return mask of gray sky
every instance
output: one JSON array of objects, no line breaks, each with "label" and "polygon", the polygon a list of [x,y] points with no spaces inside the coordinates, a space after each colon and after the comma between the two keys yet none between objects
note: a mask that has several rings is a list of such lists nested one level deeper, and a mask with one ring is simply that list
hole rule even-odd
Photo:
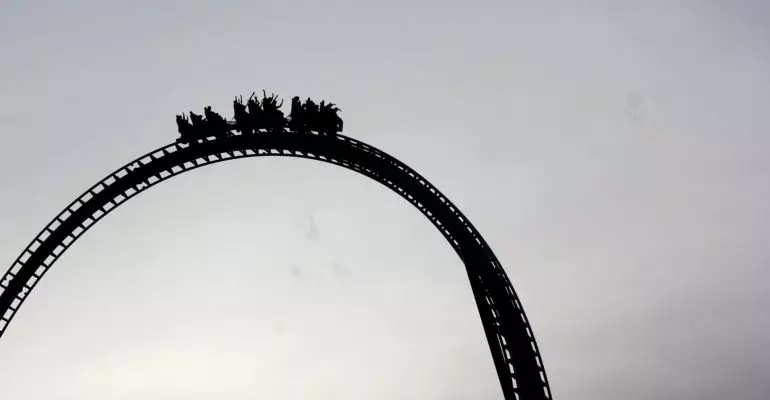
[{"label": "gray sky", "polygon": [[[770,7],[763,1],[527,2],[506,1],[266,2],[130,1],[0,1],[0,131],[3,139],[0,151],[0,258],[7,267],[41,227],[80,192],[122,164],[177,137],[173,114],[210,105],[229,115],[232,96],[259,89],[334,101],[342,107],[346,133],[386,150],[426,176],[467,214],[497,253],[521,297],[540,346],[555,399],[765,399],[770,389],[770,297],[765,293],[770,261],[770,145],[768,111],[770,104]],[[180,176],[143,194],[111,214],[70,249],[34,291],[0,342],[0,398],[17,400],[166,399],[493,399],[502,398],[463,266],[432,225],[395,194],[360,175],[328,165],[293,159],[249,159],[217,165]],[[312,215],[318,232],[309,236]]]}]

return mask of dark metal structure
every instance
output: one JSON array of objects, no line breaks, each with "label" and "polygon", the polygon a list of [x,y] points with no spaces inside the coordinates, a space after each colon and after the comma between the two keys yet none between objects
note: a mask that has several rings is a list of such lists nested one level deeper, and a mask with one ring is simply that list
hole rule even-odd
[{"label": "dark metal structure", "polygon": [[471,223],[450,200],[423,177],[400,161],[378,149],[346,136],[288,132],[237,134],[224,137],[206,137],[195,143],[173,143],[146,154],[120,168],[87,190],[60,213],[33,239],[0,280],[0,336],[4,333],[26,298],[44,275],[69,247],[99,220],[132,197],[169,178],[200,167],[228,160],[249,157],[272,156],[300,157],[335,164],[367,176],[390,188],[419,209],[434,225],[454,249],[464,263],[505,399],[534,400],[552,399],[550,390],[535,338],[521,304],[506,274],[492,250]]}]

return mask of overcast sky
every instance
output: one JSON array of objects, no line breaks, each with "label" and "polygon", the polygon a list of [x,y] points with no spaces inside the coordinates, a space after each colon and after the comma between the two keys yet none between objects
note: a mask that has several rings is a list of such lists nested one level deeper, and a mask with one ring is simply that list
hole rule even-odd
[{"label": "overcast sky", "polygon": [[[770,262],[770,78],[770,7],[766,1],[431,1],[56,1],[0,0],[0,259],[8,266],[40,229],[79,193],[127,161],[176,139],[175,113],[211,106],[229,115],[233,96],[264,88],[287,98],[296,95],[334,101],[343,109],[345,133],[389,152],[424,175],[459,206],[491,245],[518,291],[540,347],[555,399],[766,399],[770,389],[770,295],[766,294]],[[498,399],[502,397],[463,265],[435,228],[414,208],[384,187],[345,169],[305,160],[272,158],[232,161],[182,175],[146,192],[109,215],[72,247],[38,285],[0,342],[0,398],[12,400],[395,399]]]}]

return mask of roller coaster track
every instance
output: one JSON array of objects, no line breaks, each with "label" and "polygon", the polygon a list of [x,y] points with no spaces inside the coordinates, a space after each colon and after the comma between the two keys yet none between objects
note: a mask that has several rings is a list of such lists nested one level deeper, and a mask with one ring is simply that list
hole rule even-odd
[{"label": "roller coaster track", "polygon": [[374,147],[342,135],[323,135],[287,132],[262,133],[209,138],[195,144],[172,143],[142,156],[120,168],[90,188],[58,214],[31,242],[0,279],[0,337],[4,333],[22,304],[44,275],[69,247],[99,220],[132,197],[169,178],[200,167],[232,159],[265,156],[284,156],[311,159],[338,165],[369,177],[393,190],[420,210],[442,234],[458,254],[464,263],[504,396],[508,399],[530,400],[551,399],[551,392],[536,342],[523,308],[507,276],[490,247],[460,210],[426,179],[397,159]]}]

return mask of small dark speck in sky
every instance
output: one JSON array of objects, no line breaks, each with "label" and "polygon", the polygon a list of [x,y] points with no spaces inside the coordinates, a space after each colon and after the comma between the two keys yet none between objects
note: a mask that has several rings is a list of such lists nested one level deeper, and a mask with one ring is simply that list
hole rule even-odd
[{"label": "small dark speck in sky", "polygon": [[320,233],[316,224],[313,216],[311,214],[310,219],[310,224],[309,231],[305,237],[309,240],[315,240],[319,239],[320,235]]},{"label": "small dark speck in sky", "polygon": [[634,123],[639,121],[643,119],[643,115],[640,111],[640,107],[642,106],[644,100],[642,96],[638,93],[632,93],[627,96],[626,101],[626,115],[629,120]]},{"label": "small dark speck in sky", "polygon": [[336,263],[335,262],[332,266],[333,271],[335,275],[342,276],[348,276],[350,271],[346,268]]}]

